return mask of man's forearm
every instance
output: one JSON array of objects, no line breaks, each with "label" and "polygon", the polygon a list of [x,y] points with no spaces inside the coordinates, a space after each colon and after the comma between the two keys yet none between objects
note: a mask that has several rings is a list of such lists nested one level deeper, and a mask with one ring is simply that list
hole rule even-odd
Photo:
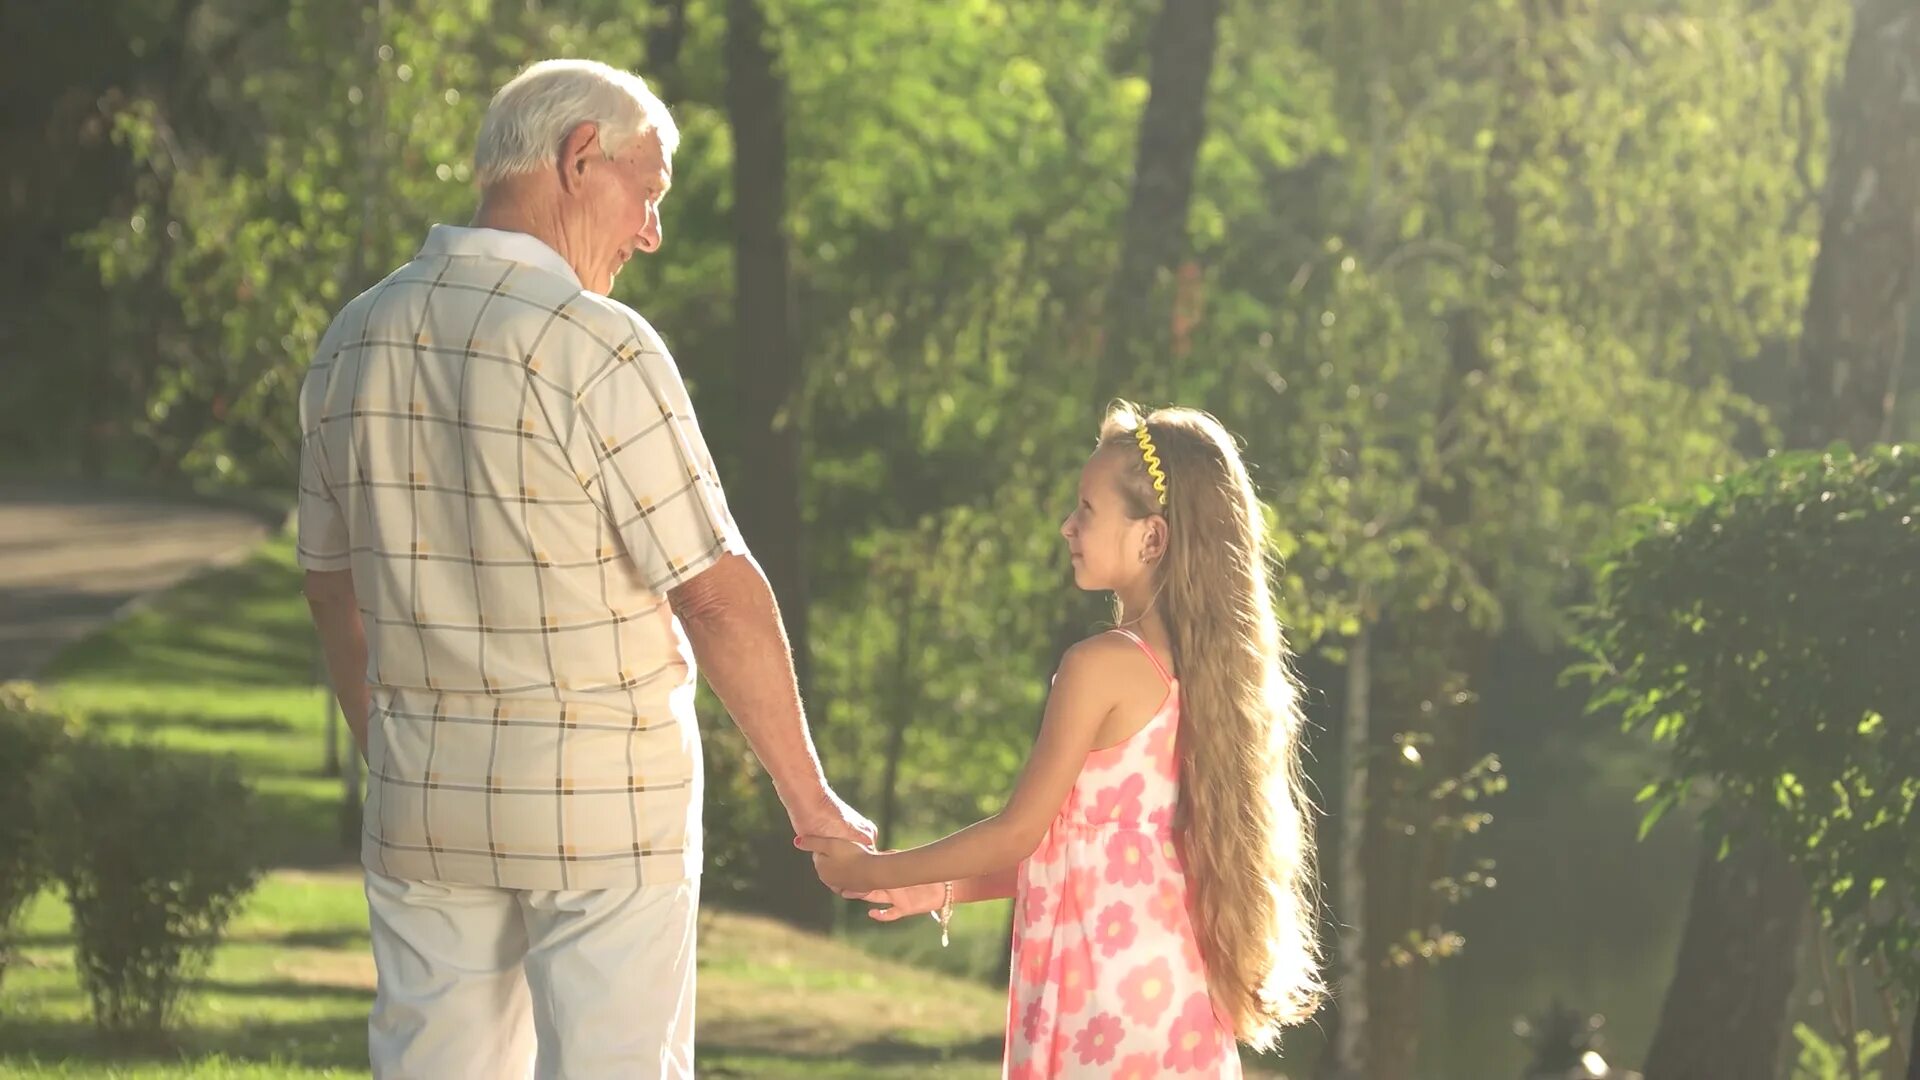
[{"label": "man's forearm", "polygon": [[319,637],[330,680],[348,727],[362,756],[366,754],[368,745],[369,689],[367,683],[367,647],[363,624],[356,599],[351,592],[315,595],[311,590],[308,595],[309,609]]},{"label": "man's forearm", "polygon": [[809,732],[799,695],[790,648],[773,594],[757,565],[744,556],[729,556],[696,579],[698,588],[674,598],[674,606],[688,634],[699,668],[769,774],[778,795],[790,813],[808,802],[827,798],[828,787]]}]

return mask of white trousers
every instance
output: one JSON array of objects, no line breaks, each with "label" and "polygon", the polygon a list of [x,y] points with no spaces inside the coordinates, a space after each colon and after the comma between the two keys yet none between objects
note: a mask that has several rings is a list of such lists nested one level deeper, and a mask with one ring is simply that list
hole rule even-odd
[{"label": "white trousers", "polygon": [[374,1080],[526,1080],[598,1080],[693,1077],[695,946],[698,879],[627,889],[580,891],[521,890],[398,879],[367,871],[366,886],[378,987],[368,1030]]}]

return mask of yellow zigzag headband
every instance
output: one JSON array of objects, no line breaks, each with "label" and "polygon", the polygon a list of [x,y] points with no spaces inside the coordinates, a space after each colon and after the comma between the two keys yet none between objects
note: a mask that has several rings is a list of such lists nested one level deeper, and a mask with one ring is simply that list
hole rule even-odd
[{"label": "yellow zigzag headband", "polygon": [[1143,420],[1137,427],[1135,433],[1148,472],[1151,478],[1161,507],[1166,507],[1168,502],[1166,475],[1146,424]]}]

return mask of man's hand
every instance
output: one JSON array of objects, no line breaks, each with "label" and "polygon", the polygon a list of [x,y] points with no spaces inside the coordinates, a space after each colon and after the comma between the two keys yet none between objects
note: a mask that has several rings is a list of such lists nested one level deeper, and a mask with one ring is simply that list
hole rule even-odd
[{"label": "man's hand", "polygon": [[816,871],[823,883],[845,897],[871,891],[875,885],[869,874],[874,863],[880,856],[869,847],[842,839],[804,835],[795,839],[796,846],[813,853]]},{"label": "man's hand", "polygon": [[787,807],[795,837],[817,837],[844,840],[853,844],[871,848],[877,843],[877,831],[872,822],[846,804],[830,789],[825,789],[809,802]]}]

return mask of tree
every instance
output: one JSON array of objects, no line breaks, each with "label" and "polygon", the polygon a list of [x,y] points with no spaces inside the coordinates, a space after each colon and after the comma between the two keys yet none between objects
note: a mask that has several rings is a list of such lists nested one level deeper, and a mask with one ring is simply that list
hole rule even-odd
[{"label": "tree", "polygon": [[[1492,635],[1514,628],[1542,643],[1564,634],[1557,598],[1578,584],[1578,554],[1615,528],[1613,506],[1684,485],[1732,461],[1732,434],[1750,406],[1729,391],[1726,374],[1791,323],[1804,285],[1806,228],[1793,216],[1803,189],[1787,164],[1801,132],[1778,108],[1785,82],[1779,61],[1825,27],[1811,4],[1734,19],[1732,5],[1704,0],[1683,5],[1390,5],[1308,4],[1267,40],[1239,25],[1222,40],[1260,55],[1268,93],[1294,104],[1325,94],[1334,131],[1278,122],[1253,96],[1262,83],[1223,56],[1230,106],[1215,109],[1225,147],[1206,146],[1194,217],[1208,305],[1195,350],[1242,358],[1228,374],[1181,373],[1223,407],[1276,487],[1275,505],[1290,533],[1286,590],[1305,630],[1349,642],[1366,629],[1371,660],[1364,911],[1336,915],[1360,926],[1369,1032],[1351,1069],[1373,1079],[1406,1076],[1414,1066],[1424,970],[1464,944],[1445,924],[1447,903],[1487,883],[1464,840],[1485,820],[1484,784],[1499,775],[1474,740],[1477,658]],[[1714,94],[1699,93],[1701,71],[1717,72]]]},{"label": "tree", "polygon": [[1197,158],[1206,127],[1205,111],[1218,36],[1221,0],[1164,0],[1150,38],[1149,95],[1140,118],[1131,196],[1123,226],[1119,260],[1106,301],[1105,332],[1095,395],[1104,399],[1122,393],[1142,358],[1163,355],[1173,311],[1162,278],[1170,274],[1183,254]]},{"label": "tree", "polygon": [[[1920,259],[1920,100],[1911,81],[1920,76],[1920,25],[1909,5],[1898,3],[1855,3],[1851,44],[1832,104],[1831,151],[1822,206],[1819,250],[1807,292],[1799,352],[1798,389],[1782,421],[1790,447],[1810,448],[1838,439],[1861,447],[1889,436],[1896,385]],[[1784,852],[1762,836],[1726,850],[1702,850],[1675,972],[1645,1069],[1649,1080],[1680,1080],[1751,1054],[1754,1069],[1769,1069],[1786,1040],[1788,999],[1793,988],[1806,921],[1806,888]]]},{"label": "tree", "polygon": [[[1625,723],[1672,747],[1671,772],[1646,786],[1650,821],[1666,808],[1698,795],[1707,803],[1708,859],[1758,850],[1760,857],[1699,878],[1677,976],[1646,1068],[1647,1076],[1775,1075],[1779,1015],[1715,1016],[1716,1007],[1784,1010],[1793,967],[1782,984],[1772,939],[1732,938],[1747,930],[1799,930],[1808,898],[1855,958],[1878,958],[1893,991],[1920,1003],[1920,848],[1911,840],[1920,823],[1920,724],[1915,724],[1914,602],[1920,595],[1920,549],[1913,544],[1913,516],[1920,511],[1920,456],[1911,445],[1855,456],[1843,450],[1776,455],[1703,490],[1694,500],[1650,512],[1601,569],[1585,638],[1596,708],[1621,708]],[[1721,984],[1695,982],[1694,989],[1720,996],[1680,1005],[1672,999],[1703,955],[1735,966],[1718,978],[1770,980],[1730,1000]],[[1707,935],[1692,923],[1705,913],[1722,918],[1772,914],[1778,925],[1736,921]],[[1778,861],[1781,881],[1740,876]],[[1775,894],[1785,899],[1771,914],[1758,907]]]}]

